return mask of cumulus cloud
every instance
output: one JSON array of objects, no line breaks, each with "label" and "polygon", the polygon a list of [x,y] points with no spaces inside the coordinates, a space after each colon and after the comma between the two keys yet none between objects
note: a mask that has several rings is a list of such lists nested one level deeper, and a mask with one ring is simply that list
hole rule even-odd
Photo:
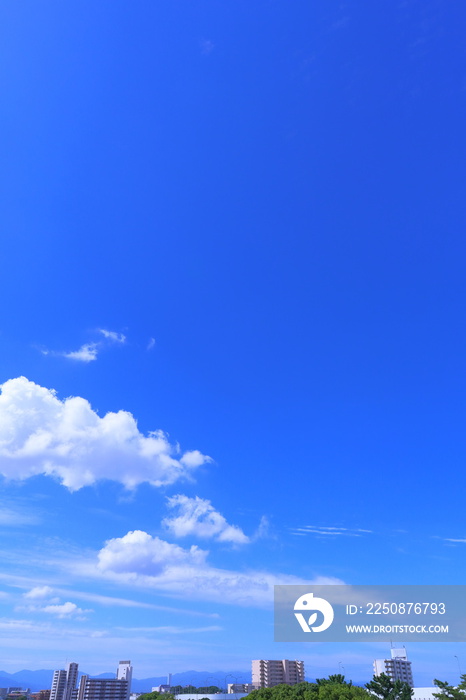
[{"label": "cumulus cloud", "polygon": [[81,346],[78,350],[74,351],[59,353],[64,357],[69,359],[78,361],[88,363],[97,359],[99,347],[97,343],[89,343]]},{"label": "cumulus cloud", "polygon": [[144,435],[138,429],[135,418],[127,411],[110,412],[101,418],[84,398],[74,396],[61,401],[53,390],[43,387],[23,377],[8,380],[1,386],[0,405],[0,474],[9,479],[25,479],[38,474],[54,477],[70,490],[74,491],[103,479],[118,481],[130,490],[144,482],[157,486],[172,484],[181,478],[189,478],[195,468],[212,460],[196,450],[179,454],[178,446],[171,445],[163,431],[154,431]]},{"label": "cumulus cloud", "polygon": [[36,610],[50,614],[55,615],[60,618],[66,618],[78,616],[91,611],[89,610],[84,610],[80,608],[74,603],[68,601],[62,604],[51,605],[47,605],[41,608],[36,609]]},{"label": "cumulus cloud", "polygon": [[239,527],[229,524],[224,517],[212,506],[210,501],[199,497],[191,498],[184,495],[176,495],[167,499],[168,507],[176,512],[174,517],[168,517],[163,520],[163,525],[167,528],[177,537],[193,536],[201,538],[213,538],[218,541],[239,544],[249,543],[250,539]]},{"label": "cumulus cloud", "polygon": [[169,543],[157,537],[153,537],[143,531],[136,530],[128,533],[123,537],[109,540],[98,555],[98,565],[101,570],[117,573],[126,573],[131,572],[151,576],[158,576],[169,566],[201,566],[205,561],[207,552],[194,546],[187,550],[177,545]]},{"label": "cumulus cloud", "polygon": [[15,610],[39,613],[45,613],[57,616],[59,618],[68,618],[81,616],[86,613],[93,611],[80,609],[75,603],[69,601],[65,602],[61,602],[60,598],[53,595],[54,591],[50,586],[44,585],[34,587],[22,596],[28,601],[28,605],[24,606],[16,606]]},{"label": "cumulus cloud", "polygon": [[320,577],[311,582],[303,580],[291,575],[256,571],[240,572],[212,567],[207,560],[208,552],[195,547],[184,549],[177,545],[166,542],[143,531],[132,531],[121,537],[108,540],[97,556],[97,563],[93,560],[75,565],[74,573],[91,577],[100,576],[120,584],[147,588],[164,592],[168,595],[185,599],[202,600],[246,606],[269,607],[273,600],[273,588],[275,584],[320,584],[343,583],[336,579]]}]

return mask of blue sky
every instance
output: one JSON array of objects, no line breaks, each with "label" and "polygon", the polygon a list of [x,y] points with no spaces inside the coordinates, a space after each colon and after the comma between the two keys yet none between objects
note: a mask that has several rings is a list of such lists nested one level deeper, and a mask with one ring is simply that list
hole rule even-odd
[{"label": "blue sky", "polygon": [[[464,126],[466,8],[441,1],[379,2],[201,0],[164,2],[4,0],[0,8],[1,179],[0,460],[1,485],[0,656],[3,670],[62,667],[68,658],[93,674],[112,669],[120,658],[132,658],[137,678],[185,670],[248,669],[252,658],[304,658],[309,677],[334,672],[341,662],[350,678],[368,679],[373,657],[384,655],[384,645],[278,645],[272,641],[271,591],[274,582],[328,580],[367,584],[455,584],[464,582],[465,349]],[[466,671],[465,646],[417,644],[409,649],[417,685],[429,685],[434,673],[455,682],[460,658]]]}]

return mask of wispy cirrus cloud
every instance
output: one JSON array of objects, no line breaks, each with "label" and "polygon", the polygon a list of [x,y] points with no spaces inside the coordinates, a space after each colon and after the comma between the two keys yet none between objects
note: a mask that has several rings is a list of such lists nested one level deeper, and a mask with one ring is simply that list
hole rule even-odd
[{"label": "wispy cirrus cloud", "polygon": [[117,343],[122,344],[126,343],[126,337],[124,334],[113,331],[106,329],[101,329],[101,328],[97,330],[101,334],[108,340]]},{"label": "wispy cirrus cloud", "polygon": [[320,526],[308,525],[301,527],[291,528],[290,532],[295,535],[303,536],[308,535],[314,535],[324,537],[335,537],[339,536],[354,537],[359,537],[365,534],[371,534],[372,530],[357,528],[350,528],[331,526]]},{"label": "wispy cirrus cloud", "polygon": [[32,512],[28,512],[26,508],[22,509],[16,509],[0,506],[0,526],[6,526],[10,527],[17,526],[35,525],[39,523],[40,519],[38,515]]},{"label": "wispy cirrus cloud", "polygon": [[[0,579],[15,588],[26,589],[20,596],[21,602],[25,600],[27,604],[58,604],[62,599],[70,598],[81,600],[99,607],[112,608],[132,608],[166,612],[184,616],[219,619],[218,613],[205,611],[194,608],[177,607],[144,601],[132,598],[125,598],[101,594],[85,590],[81,590],[74,587],[39,585],[29,588],[32,576],[13,576],[0,574]],[[62,568],[63,560],[55,549],[55,560],[51,554],[49,561],[55,572]],[[14,594],[0,591],[0,598],[12,598]],[[27,557],[23,557],[23,562],[27,562]]]},{"label": "wispy cirrus cloud", "polygon": [[23,594],[25,598],[34,600],[47,598],[54,594],[54,589],[47,585],[41,586],[36,586],[31,589]]},{"label": "wispy cirrus cloud", "polygon": [[103,479],[120,482],[129,490],[143,483],[159,486],[171,484],[181,479],[191,478],[196,468],[213,460],[196,449],[181,453],[179,446],[170,444],[165,434],[158,429],[145,435],[140,432],[133,414],[125,411],[109,412],[101,418],[84,398],[74,396],[60,401],[54,391],[34,383],[24,377],[9,380],[1,385],[0,406],[0,474],[9,479],[22,480],[41,474],[56,478],[72,492]]},{"label": "wispy cirrus cloud", "polygon": [[203,633],[217,631],[223,631],[223,627],[216,625],[210,625],[212,626],[198,627],[194,627],[190,628],[183,626],[178,627],[176,626],[143,627],[117,627],[116,629],[128,632],[142,632],[147,634],[163,632],[169,634],[190,634]]},{"label": "wispy cirrus cloud", "polygon": [[95,361],[102,350],[111,345],[122,345],[126,343],[126,336],[122,333],[102,328],[100,328],[95,331],[101,339],[82,344],[77,350],[65,351],[56,351],[41,347],[40,352],[44,355],[59,357],[63,357],[70,360],[78,362],[89,363]]}]

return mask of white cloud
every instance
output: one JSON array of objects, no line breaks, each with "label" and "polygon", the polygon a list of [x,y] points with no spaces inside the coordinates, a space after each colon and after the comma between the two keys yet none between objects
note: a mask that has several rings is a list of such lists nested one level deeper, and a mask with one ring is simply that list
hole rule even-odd
[{"label": "white cloud", "polygon": [[43,348],[39,351],[44,355],[57,356],[64,357],[71,360],[79,362],[88,363],[96,360],[100,351],[110,344],[122,344],[126,343],[126,335],[117,332],[99,328],[94,332],[99,334],[104,337],[98,341],[91,342],[83,344],[78,350],[70,351],[55,351]]},{"label": "white cloud", "polygon": [[37,586],[33,588],[29,591],[24,594],[24,597],[30,599],[41,599],[49,597],[54,593],[53,589],[49,586],[46,585],[42,586]]},{"label": "white cloud", "polygon": [[151,432],[146,436],[139,431],[134,416],[126,411],[109,412],[101,419],[85,398],[75,397],[59,400],[54,391],[36,384],[22,377],[7,381],[1,386],[0,405],[0,473],[7,478],[24,480],[34,475],[42,474],[54,477],[72,491],[105,479],[116,481],[131,489],[144,482],[157,486],[171,484],[180,479],[189,477],[196,467],[212,460],[198,451],[188,451],[178,457],[179,448],[170,444],[162,431]]},{"label": "white cloud", "polygon": [[[15,611],[25,611],[31,613],[44,613],[53,615],[59,618],[64,618],[68,619],[72,618],[85,619],[81,617],[86,613],[93,612],[92,610],[84,610],[78,607],[75,603],[68,601],[64,603],[61,603],[59,598],[52,598],[45,604],[40,605],[36,604],[32,604],[25,606],[16,606]],[[36,599],[47,596],[36,595]]]},{"label": "white cloud", "polygon": [[185,635],[183,634],[201,633],[217,631],[224,631],[223,627],[216,625],[190,628],[184,626],[180,627],[172,626],[146,627],[118,627],[115,628],[127,632],[141,632],[149,634],[152,633],[159,633],[161,632],[169,634],[178,634]]},{"label": "white cloud", "polygon": [[355,537],[359,537],[365,534],[372,534],[371,530],[356,528],[357,529],[331,526],[327,527],[310,525],[291,529],[291,533],[295,535],[316,535],[326,537],[346,536]]},{"label": "white cloud", "polygon": [[156,343],[156,342],[155,338],[151,337],[148,342],[147,347],[146,349],[149,351],[153,349],[155,347]]},{"label": "white cloud", "polygon": [[144,602],[139,600],[126,599],[107,596],[99,594],[77,590],[55,589],[64,595],[71,595],[76,598],[95,603],[102,606],[115,607],[123,607],[142,608],[152,610],[166,611],[172,613],[198,617],[217,618],[219,617],[217,613],[211,613],[205,612],[195,609],[179,608],[170,606]]},{"label": "white cloud", "polygon": [[188,468],[195,468],[202,465],[205,461],[205,456],[197,450],[188,451],[183,454],[180,459],[181,463]]},{"label": "white cloud", "polygon": [[201,538],[213,538],[218,541],[239,544],[247,544],[250,540],[240,528],[229,524],[224,517],[212,506],[210,501],[198,497],[192,498],[182,495],[176,495],[167,499],[169,508],[175,510],[175,516],[164,518],[163,525],[167,528],[177,537],[193,536]]},{"label": "white cloud", "polygon": [[83,345],[76,351],[66,352],[60,353],[63,357],[74,360],[82,362],[88,363],[97,359],[99,347],[97,343],[89,343]]},{"label": "white cloud", "polygon": [[124,334],[104,329],[98,329],[98,330],[106,339],[117,343],[124,344],[126,341],[126,337]]},{"label": "white cloud", "polygon": [[135,572],[141,574],[151,576],[158,576],[169,566],[198,566],[203,564],[208,553],[193,545],[188,551],[179,546],[151,536],[145,532],[137,530],[128,533],[123,537],[109,540],[98,555],[98,565],[101,570],[106,571],[110,570],[115,573]]},{"label": "white cloud", "polygon": [[68,601],[62,604],[50,605],[45,606],[36,610],[50,614],[55,615],[60,618],[68,618],[74,616],[81,615],[88,612],[93,612],[89,610],[83,610],[79,608],[76,604]]},{"label": "white cloud", "polygon": [[29,513],[25,510],[14,510],[0,506],[0,525],[12,526],[33,525],[39,522],[38,516],[32,513]]},{"label": "white cloud", "polygon": [[270,522],[266,515],[262,516],[258,527],[254,535],[253,539],[256,540],[268,537],[270,530]]},{"label": "white cloud", "polygon": [[260,571],[239,572],[212,567],[207,561],[208,552],[195,547],[184,549],[177,545],[165,542],[142,531],[132,531],[122,537],[109,540],[97,555],[97,568],[95,561],[81,562],[72,566],[75,574],[88,577],[99,576],[120,584],[141,587],[161,591],[174,597],[195,600],[207,600],[212,602],[261,607],[269,607],[273,600],[273,588],[275,584],[320,584],[343,583],[336,579],[320,577],[311,582],[286,574],[276,574]]}]

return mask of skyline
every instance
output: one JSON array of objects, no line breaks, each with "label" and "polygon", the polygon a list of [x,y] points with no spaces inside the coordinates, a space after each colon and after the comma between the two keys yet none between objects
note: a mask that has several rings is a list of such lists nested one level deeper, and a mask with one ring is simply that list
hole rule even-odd
[{"label": "skyline", "polygon": [[[465,577],[464,469],[466,454],[464,398],[466,394],[464,135],[466,9],[436,0],[347,4],[333,0],[257,1],[178,0],[168,3],[74,0],[65,3],[4,0],[0,7],[2,106],[0,384],[0,540],[0,666],[6,671],[61,667],[74,657],[91,673],[103,673],[114,659],[132,658],[136,678],[202,668],[246,668],[252,658],[303,658],[308,676],[334,674],[340,662],[357,679],[370,659],[380,658],[384,644],[273,643],[272,585],[288,583],[403,584],[461,584]],[[463,644],[417,644],[408,644],[416,686],[431,685],[431,669],[452,682],[466,664]]]}]

